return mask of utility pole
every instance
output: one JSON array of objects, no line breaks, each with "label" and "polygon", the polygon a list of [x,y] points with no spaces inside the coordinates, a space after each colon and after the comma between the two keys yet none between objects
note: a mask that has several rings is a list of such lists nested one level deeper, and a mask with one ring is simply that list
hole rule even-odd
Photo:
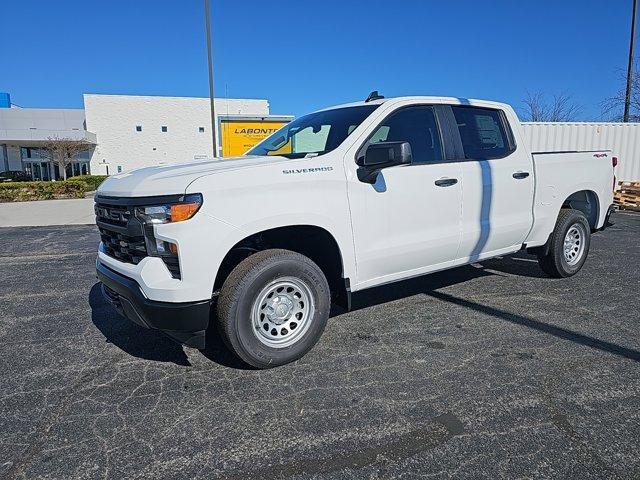
[{"label": "utility pole", "polygon": [[629,55],[625,98],[623,122],[628,123],[629,119],[632,86],[633,68],[634,54],[635,32],[637,0],[633,0],[633,5],[631,27],[631,34],[629,50]]},{"label": "utility pole", "polygon": [[213,158],[217,157],[218,150],[216,138],[216,119],[214,101],[214,90],[213,69],[212,52],[211,27],[210,0],[204,0],[205,14],[206,40],[207,44],[208,60],[209,88],[211,119],[212,144],[213,146]]}]

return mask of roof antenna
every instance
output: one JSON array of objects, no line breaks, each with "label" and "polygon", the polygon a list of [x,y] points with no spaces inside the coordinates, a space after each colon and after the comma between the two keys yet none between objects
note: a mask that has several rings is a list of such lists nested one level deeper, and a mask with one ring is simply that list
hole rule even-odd
[{"label": "roof antenna", "polygon": [[377,90],[373,91],[368,95],[368,96],[365,101],[365,103],[375,100],[384,99],[385,97],[379,94]]}]

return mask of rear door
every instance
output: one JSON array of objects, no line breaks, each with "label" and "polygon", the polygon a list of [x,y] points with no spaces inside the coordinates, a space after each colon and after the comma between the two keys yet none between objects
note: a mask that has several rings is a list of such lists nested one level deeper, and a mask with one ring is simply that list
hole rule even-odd
[{"label": "rear door", "polygon": [[517,145],[503,110],[463,105],[451,107],[452,119],[455,123],[462,149],[461,167],[462,171],[462,238],[456,264],[466,263],[518,249],[524,241],[533,221],[534,172],[531,155],[526,149]]}]

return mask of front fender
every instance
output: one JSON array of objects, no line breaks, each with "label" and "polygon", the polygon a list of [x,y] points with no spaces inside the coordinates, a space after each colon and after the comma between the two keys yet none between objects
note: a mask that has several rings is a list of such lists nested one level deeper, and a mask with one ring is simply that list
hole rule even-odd
[{"label": "front fender", "polygon": [[[316,157],[288,161],[285,168],[282,162],[247,169],[226,171],[200,178],[189,186],[187,193],[202,193],[204,201],[201,211],[211,218],[230,227],[225,236],[216,240],[216,259],[221,259],[238,242],[256,233],[280,227],[304,225],[322,228],[334,237],[342,256],[344,276],[355,278],[356,268],[349,207],[343,166],[337,155],[328,154]],[[291,174],[292,170],[301,173]]]}]

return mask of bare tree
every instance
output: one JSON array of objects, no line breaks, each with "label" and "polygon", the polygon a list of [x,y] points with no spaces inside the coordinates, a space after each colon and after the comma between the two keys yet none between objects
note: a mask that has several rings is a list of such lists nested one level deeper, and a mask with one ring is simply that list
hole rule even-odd
[{"label": "bare tree", "polygon": [[524,120],[534,122],[542,122],[548,117],[546,104],[542,92],[536,92],[532,93],[527,90],[527,95],[523,102],[525,104],[525,108],[522,114]]},{"label": "bare tree", "polygon": [[[608,98],[601,102],[602,116],[608,120],[620,122],[623,121],[623,116],[626,93],[626,71],[620,70],[619,76],[619,80],[622,86],[614,96]],[[632,73],[631,80],[631,88],[630,109],[629,122],[640,122],[640,71],[636,70]],[[638,64],[637,59],[633,64]]]},{"label": "bare tree", "polygon": [[66,138],[61,138],[53,136],[47,139],[40,147],[40,153],[42,158],[49,161],[58,166],[64,180],[67,180],[66,168],[74,161],[76,156],[81,153],[90,150],[94,145],[84,140],[77,140]]},{"label": "bare tree", "polygon": [[571,95],[565,91],[552,95],[550,99],[544,93],[539,92],[527,92],[527,96],[523,101],[525,107],[522,112],[522,116],[524,120],[534,122],[558,122],[575,121],[577,118],[581,109],[579,105],[575,103]]}]

